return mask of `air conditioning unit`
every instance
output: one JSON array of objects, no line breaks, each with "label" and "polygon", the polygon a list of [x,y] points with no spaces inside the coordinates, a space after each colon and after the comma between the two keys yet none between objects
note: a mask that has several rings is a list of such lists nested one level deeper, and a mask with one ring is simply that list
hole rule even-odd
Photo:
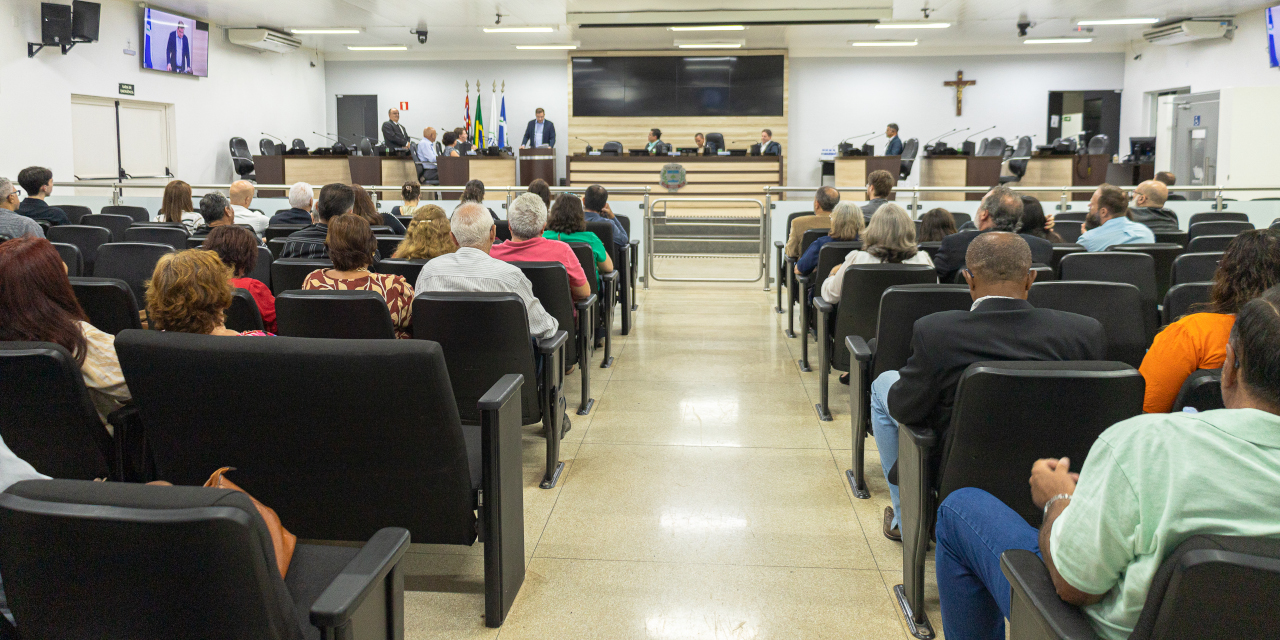
[{"label": "air conditioning unit", "polygon": [[228,40],[232,43],[255,49],[280,53],[287,53],[299,48],[302,42],[298,39],[277,31],[261,28],[233,28],[227,30]]},{"label": "air conditioning unit", "polygon": [[1159,24],[1143,33],[1145,40],[1150,43],[1160,45],[1176,45],[1200,40],[1230,38],[1234,29],[1233,20],[1224,18],[1187,18]]}]

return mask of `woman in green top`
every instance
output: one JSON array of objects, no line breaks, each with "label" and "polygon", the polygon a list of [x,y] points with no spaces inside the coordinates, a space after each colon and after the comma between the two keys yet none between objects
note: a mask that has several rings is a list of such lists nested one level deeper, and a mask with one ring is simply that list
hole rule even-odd
[{"label": "woman in green top", "polygon": [[570,193],[563,193],[558,196],[553,203],[548,217],[547,228],[543,235],[544,238],[567,242],[581,242],[589,245],[596,261],[599,274],[613,272],[613,264],[600,238],[594,233],[587,231],[582,202],[578,196]]}]

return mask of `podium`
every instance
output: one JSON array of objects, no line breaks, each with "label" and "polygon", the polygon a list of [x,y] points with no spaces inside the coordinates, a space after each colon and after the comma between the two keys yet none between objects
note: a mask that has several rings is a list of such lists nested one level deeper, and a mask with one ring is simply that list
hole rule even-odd
[{"label": "podium", "polygon": [[[1001,170],[1002,160],[1001,156],[926,156],[920,160],[920,187],[993,187],[998,184]],[[980,201],[985,193],[931,192],[922,195],[922,199],[940,201]]]},{"label": "podium", "polygon": [[[494,156],[465,156],[451,157],[442,156],[437,158],[438,175],[441,186],[462,186],[472,179],[480,180],[487,185],[500,186],[512,186],[515,182],[516,159],[510,155]],[[440,194],[444,200],[458,200],[461,196],[460,192],[445,192]]]},{"label": "podium", "polygon": [[554,147],[537,147],[539,148],[518,149],[519,186],[527,186],[537,179],[542,179],[550,186],[556,186],[556,156]]},{"label": "podium", "polygon": [[[879,170],[886,170],[893,176],[895,187],[900,174],[901,164],[901,156],[837,156],[834,160],[834,185],[837,190],[849,189],[861,191],[865,189],[868,183],[868,176],[873,172]],[[894,199],[896,194],[890,194],[889,199]]]}]

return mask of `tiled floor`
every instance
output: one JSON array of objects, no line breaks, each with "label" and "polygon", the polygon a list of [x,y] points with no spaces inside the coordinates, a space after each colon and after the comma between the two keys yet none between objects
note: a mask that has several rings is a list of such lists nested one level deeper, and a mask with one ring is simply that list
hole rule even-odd
[{"label": "tiled floor", "polygon": [[[411,638],[606,638],[610,639],[909,638],[892,596],[892,586],[901,582],[901,546],[882,537],[879,522],[889,499],[872,439],[867,441],[870,500],[854,500],[844,476],[851,459],[847,388],[832,379],[830,403],[835,420],[824,424],[817,419],[818,375],[799,371],[800,342],[781,333],[787,316],[774,313],[775,294],[755,284],[656,282],[640,294],[631,335],[614,334],[615,366],[591,371],[595,406],[589,416],[575,416],[561,455],[567,466],[555,490],[538,489],[545,442],[528,426],[524,440],[527,577],[503,628],[484,627],[482,549],[414,545],[406,559],[406,637]],[[694,268],[721,272],[741,265],[661,263],[661,273],[674,274]],[[932,561],[928,564],[928,613],[941,637]],[[569,405],[576,406],[579,390],[577,373],[567,378]]]}]

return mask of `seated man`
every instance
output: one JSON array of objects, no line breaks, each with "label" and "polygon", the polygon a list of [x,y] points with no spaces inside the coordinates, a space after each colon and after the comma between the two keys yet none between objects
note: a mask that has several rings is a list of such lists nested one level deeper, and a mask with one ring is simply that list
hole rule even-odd
[{"label": "seated man", "polygon": [[[1176,176],[1171,172],[1163,171],[1155,173],[1154,180],[1163,184],[1167,187],[1176,185]],[[1186,199],[1185,195],[1177,194],[1169,194],[1166,199],[1166,201],[1185,201]]]},{"label": "seated man", "polygon": [[48,205],[44,200],[50,195],[53,188],[53,174],[48,168],[34,166],[26,168],[19,172],[18,183],[27,194],[14,213],[36,220],[48,222],[52,226],[66,225],[70,224],[70,220],[62,209]]},{"label": "seated man", "polygon": [[[974,302],[969,311],[946,311],[927,316],[915,322],[911,356],[901,370],[883,372],[871,385],[871,419],[881,465],[887,481],[898,457],[898,423],[930,428],[938,434],[940,451],[944,449],[957,385],[963,372],[972,363],[984,361],[1061,361],[1102,359],[1105,354],[1105,337],[1101,324],[1093,318],[1066,312],[1032,307],[1026,299],[1036,274],[1030,270],[1032,258],[1027,242],[1020,236],[1009,232],[991,232],[980,235],[968,246],[964,273]],[[890,540],[900,540],[898,486],[889,482],[892,507],[884,511],[883,532]]]},{"label": "seated man", "polygon": [[1128,219],[1145,225],[1153,231],[1178,231],[1178,221],[1176,213],[1163,207],[1168,197],[1167,186],[1160,182],[1153,180],[1143,182],[1136,187],[1133,193],[1133,204],[1128,211]]},{"label": "seated man", "polygon": [[581,265],[573,251],[567,243],[542,237],[548,218],[547,208],[539,195],[532,193],[525,193],[516,198],[509,207],[508,216],[512,240],[492,247],[489,253],[491,257],[508,262],[558,262],[564,265],[568,275],[571,295],[576,300],[590,296],[590,287]]},{"label": "seated man", "polygon": [[9,179],[0,177],[0,235],[13,239],[26,236],[41,238],[45,237],[43,230],[33,219],[13,213],[19,207],[19,199],[17,190]]},{"label": "seated man", "polygon": [[1061,599],[1082,608],[1101,638],[1128,639],[1140,616],[1156,569],[1177,546],[1193,535],[1206,534],[1280,538],[1280,361],[1276,357],[1280,336],[1280,289],[1273,288],[1240,308],[1226,351],[1220,387],[1226,409],[1199,413],[1144,414],[1111,426],[1093,444],[1078,475],[1071,472],[1069,459],[1041,459],[1032,466],[1030,483],[1033,501],[1044,508],[1043,524],[1038,532],[1016,513],[987,492],[970,487],[951,493],[938,509],[936,567],[943,623],[948,638],[1005,638],[1004,619],[1009,615],[1010,587],[999,566],[1000,555],[1007,549],[1026,549],[1041,555]]},{"label": "seated man", "polygon": [[290,234],[286,239],[280,258],[328,259],[329,255],[326,243],[329,220],[337,216],[352,212],[355,201],[355,191],[347,184],[334,183],[323,186],[316,206],[316,223]]},{"label": "seated man", "polygon": [[1113,245],[1151,243],[1155,242],[1154,233],[1146,225],[1130,220],[1127,216],[1127,199],[1123,191],[1117,187],[1103,183],[1093,194],[1090,201],[1086,222],[1082,227],[1082,233],[1077,242],[1091,252],[1104,251]]},{"label": "seated man", "polygon": [[[982,234],[994,231],[1014,232],[1020,222],[1023,211],[1023,202],[1020,195],[1006,186],[999,186],[986,193],[975,214],[976,230],[959,231],[943,238],[938,253],[932,258],[941,283],[952,283],[956,278],[958,272],[965,267],[967,251],[970,244]],[[1050,265],[1053,255],[1052,242],[1029,234],[1018,234],[1025,240],[1031,251],[1032,262]]]},{"label": "seated man", "polygon": [[417,176],[421,184],[438,184],[439,179],[437,163],[438,151],[436,147],[436,140],[437,132],[433,127],[426,127],[423,132],[423,137],[416,147],[416,159],[422,166]]},{"label": "seated man", "polygon": [[262,212],[248,208],[255,194],[255,188],[253,184],[243,179],[232,183],[229,190],[229,198],[232,207],[236,214],[237,224],[246,224],[252,226],[256,234],[261,237],[265,229],[269,224],[269,217]]},{"label": "seated man", "polygon": [[193,236],[207,236],[212,229],[221,226],[227,226],[236,224],[234,211],[227,197],[215,191],[208,193],[201,197],[198,208],[204,222],[194,230]]},{"label": "seated man", "polygon": [[880,207],[888,202],[887,198],[890,194],[895,183],[894,176],[887,171],[881,170],[875,170],[868,177],[867,194],[868,202],[862,208],[865,224],[869,224],[871,218]]},{"label": "seated man", "polygon": [[834,208],[840,201],[841,194],[834,187],[824,186],[817,189],[813,206],[814,214],[801,216],[792,220],[788,239],[784,249],[785,256],[798,260],[801,254],[801,244],[805,230],[811,229],[830,229],[832,222],[831,215]]},{"label": "seated man", "polygon": [[614,242],[621,251],[629,246],[629,237],[620,221],[616,218],[608,204],[608,192],[602,185],[594,184],[587,188],[583,196],[584,218],[587,222],[600,221],[609,222],[613,228]]},{"label": "seated man", "polygon": [[300,224],[309,225],[313,223],[312,216],[312,211],[314,207],[314,190],[310,184],[303,182],[296,182],[290,189],[288,198],[291,208],[274,214],[269,221],[269,225],[285,225]]},{"label": "seated man", "polygon": [[509,292],[517,294],[523,301],[527,310],[530,334],[536,339],[551,338],[558,329],[558,322],[542,306],[532,291],[532,285],[519,269],[489,255],[496,236],[496,227],[486,208],[478,203],[465,203],[453,212],[450,223],[451,233],[459,248],[456,252],[439,256],[428,261],[420,273],[414,288],[416,295],[426,292]]}]

